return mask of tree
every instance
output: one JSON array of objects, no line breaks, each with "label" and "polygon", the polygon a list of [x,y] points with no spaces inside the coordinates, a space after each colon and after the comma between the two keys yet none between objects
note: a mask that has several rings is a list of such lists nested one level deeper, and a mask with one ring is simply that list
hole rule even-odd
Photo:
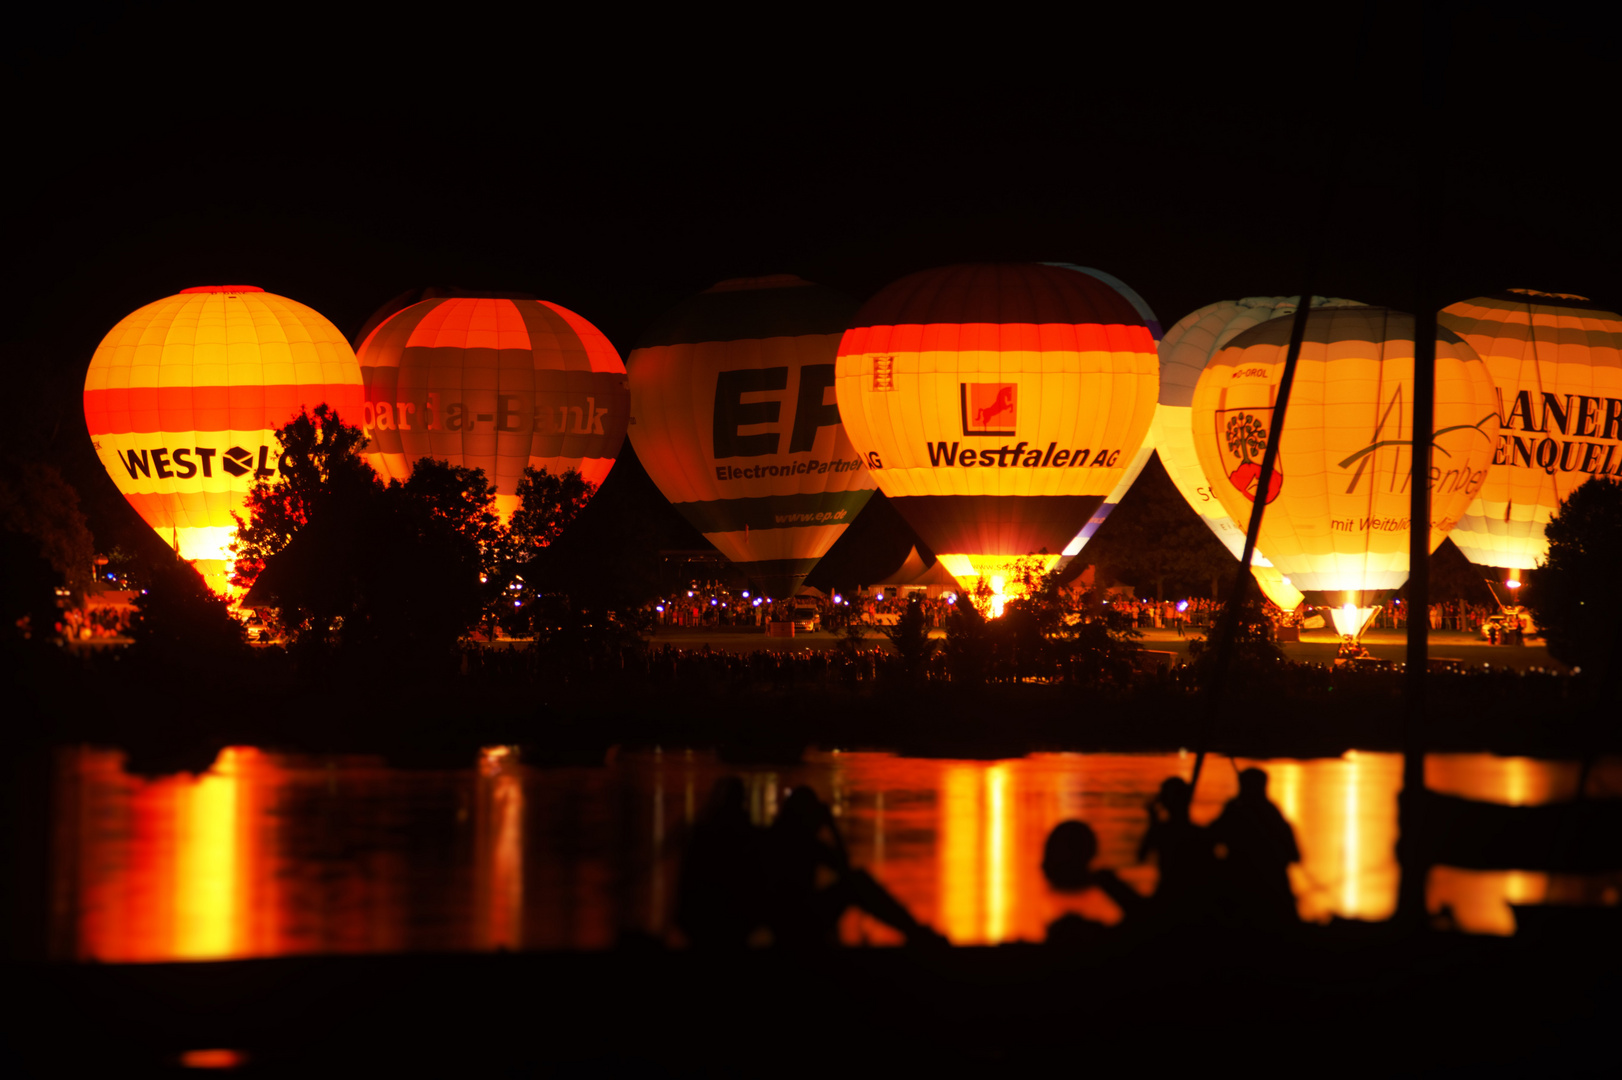
[{"label": "tree", "polygon": [[584,479],[578,471],[572,468],[554,476],[546,470],[526,466],[518,490],[519,506],[512,518],[510,529],[512,540],[521,558],[528,558],[557,539],[576,519],[597,492],[598,486]]},{"label": "tree", "polygon": [[194,567],[176,556],[157,560],[143,569],[142,578],[147,584],[136,599],[137,613],[130,626],[131,658],[163,668],[181,668],[218,673],[223,663],[244,658],[247,652],[245,628],[232,613],[226,600],[214,594]]},{"label": "tree", "polygon": [[[1247,685],[1259,679],[1263,681],[1287,659],[1276,640],[1266,601],[1252,579],[1245,590],[1232,625],[1234,635],[1228,662],[1232,685]],[[1229,624],[1224,610],[1210,636],[1191,640],[1189,646],[1197,678],[1203,685],[1215,676],[1220,647],[1219,636]]]},{"label": "tree", "polygon": [[498,619],[511,613],[511,598],[506,590],[515,574],[514,550],[509,530],[501,524],[495,508],[496,489],[482,469],[456,466],[439,459],[424,457],[414,463],[410,477],[403,485],[393,480],[389,487],[401,487],[404,496],[421,502],[428,511],[476,547],[479,559],[482,620],[493,630]]},{"label": "tree", "polygon": [[936,651],[937,642],[931,639],[929,623],[919,596],[915,595],[909,598],[906,609],[893,626],[885,627],[884,632],[894,648],[903,679],[910,684],[923,682],[929,661]]},{"label": "tree", "polygon": [[81,602],[93,579],[94,542],[79,507],[79,496],[52,465],[10,458],[0,461],[0,554],[6,570],[0,576],[0,602],[4,633],[9,637],[26,633],[18,620],[26,620],[27,636],[40,641],[51,634],[59,617],[57,588],[67,589],[69,603]]},{"label": "tree", "polygon": [[1617,668],[1622,662],[1622,633],[1619,629],[1619,615],[1622,611],[1622,483],[1595,478],[1583,483],[1567,498],[1545,527],[1549,550],[1545,562],[1529,574],[1528,604],[1545,637],[1550,654],[1572,666],[1604,676],[1607,687],[1616,687]]},{"label": "tree", "polygon": [[1009,641],[1008,660],[1018,676],[1058,677],[1093,688],[1124,687],[1129,683],[1134,669],[1138,632],[1130,618],[1106,602],[1096,589],[1076,591],[1064,586],[1059,572],[1041,573],[1036,564],[1029,564],[1018,575],[1024,594],[1008,604],[998,629]]},{"label": "tree", "polygon": [[489,484],[482,473],[428,461],[422,479],[383,486],[359,455],[365,435],[322,406],[293,420],[276,434],[285,451],[277,479],[256,484],[238,541],[238,580],[253,580],[250,596],[275,606],[284,631],[303,652],[337,649],[393,666],[412,666],[449,658],[462,634],[478,620],[482,606],[480,535],[499,543],[498,526],[491,521]]},{"label": "tree", "polygon": [[233,513],[238,527],[232,550],[235,557],[234,582],[250,591],[270,556],[284,550],[322,501],[340,501],[362,498],[380,485],[376,473],[359,457],[367,442],[363,430],[343,423],[338,413],[323,402],[285,425],[275,433],[282,452],[275,477],[257,480],[247,499],[246,517]]}]

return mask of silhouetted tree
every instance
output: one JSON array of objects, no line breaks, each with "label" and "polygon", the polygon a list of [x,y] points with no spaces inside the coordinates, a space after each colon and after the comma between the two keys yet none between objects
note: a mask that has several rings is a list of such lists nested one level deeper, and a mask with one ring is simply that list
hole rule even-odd
[{"label": "silhouetted tree", "polygon": [[994,641],[988,620],[968,596],[960,596],[948,617],[945,652],[948,674],[952,682],[968,688],[978,687],[985,683],[992,660]]},{"label": "silhouetted tree", "polygon": [[552,474],[545,470],[526,466],[518,490],[519,505],[509,525],[513,543],[524,558],[553,543],[578,517],[597,492],[598,486],[588,481],[575,469],[569,469],[561,474]]},{"label": "silhouetted tree", "polygon": [[363,430],[343,423],[338,413],[323,402],[285,425],[275,433],[283,452],[275,477],[258,479],[249,494],[245,515],[232,514],[238,525],[237,538],[233,545],[235,584],[250,590],[269,557],[285,549],[322,502],[363,498],[380,485],[376,473],[359,457],[367,442]]},{"label": "silhouetted tree", "polygon": [[487,570],[485,621],[493,633],[498,625],[515,634],[534,634],[537,619],[545,617],[544,609],[556,608],[556,601],[542,606],[541,569],[535,562],[540,553],[560,538],[597,493],[597,486],[585,480],[575,468],[558,474],[526,466],[518,487],[518,506],[494,551],[496,557]]},{"label": "silhouetted tree", "polygon": [[136,599],[137,612],[128,631],[134,641],[129,654],[132,661],[164,669],[187,668],[219,674],[223,666],[246,658],[246,629],[231,612],[228,602],[212,592],[194,567],[178,557],[157,560],[142,569],[141,577],[146,585]]},{"label": "silhouetted tree", "polygon": [[1564,662],[1603,677],[1612,692],[1617,685],[1617,667],[1622,664],[1622,540],[1622,484],[1592,478],[1573,491],[1546,525],[1549,552],[1543,565],[1529,572],[1528,605],[1544,634],[1550,653]]},{"label": "silhouetted tree", "polygon": [[7,457],[0,461],[0,555],[5,569],[0,577],[0,616],[4,620],[3,633],[10,639],[26,635],[35,641],[50,637],[60,616],[56,588],[67,588],[69,602],[80,603],[93,581],[94,542],[79,507],[78,494],[51,465]]},{"label": "silhouetted tree", "polygon": [[276,433],[285,451],[278,478],[255,485],[237,548],[239,581],[251,575],[250,598],[273,605],[285,634],[305,653],[336,649],[396,666],[428,665],[450,658],[460,636],[478,621],[482,605],[480,535],[499,543],[498,525],[487,519],[490,487],[481,470],[458,469],[435,461],[419,462],[423,478],[384,487],[359,455],[365,436],[323,405],[297,418]]},{"label": "silhouetted tree", "polygon": [[[1285,656],[1276,639],[1267,604],[1258,587],[1251,581],[1238,608],[1238,617],[1232,624],[1234,634],[1229,662],[1230,679],[1237,685],[1249,680],[1263,679],[1285,661]],[[1212,678],[1220,651],[1219,637],[1227,623],[1224,614],[1218,616],[1211,634],[1206,637],[1190,640],[1189,648],[1197,678],[1203,682]]]},{"label": "silhouetted tree", "polygon": [[914,594],[909,600],[906,608],[894,626],[883,629],[895,651],[901,675],[906,682],[916,684],[923,680],[929,662],[937,649],[937,642],[930,638],[930,627],[920,598]]}]

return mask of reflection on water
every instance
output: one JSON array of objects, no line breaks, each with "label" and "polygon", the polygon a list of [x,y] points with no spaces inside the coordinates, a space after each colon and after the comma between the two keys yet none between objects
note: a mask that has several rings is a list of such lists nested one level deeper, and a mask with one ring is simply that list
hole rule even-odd
[{"label": "reflection on water", "polygon": [[[1055,823],[1072,817],[1088,820],[1100,839],[1100,860],[1145,894],[1155,888],[1155,869],[1136,862],[1147,802],[1167,775],[1190,776],[1193,758],[1182,754],[1043,754],[996,762],[913,759],[878,753],[818,753],[793,767],[734,769],[694,752],[619,753],[605,768],[540,768],[524,765],[514,748],[493,747],[466,770],[406,771],[363,757],[313,757],[228,748],[207,774],[150,780],[127,775],[115,751],[80,749],[62,752],[54,813],[53,952],[57,957],[119,961],[395,951],[604,948],[628,930],[666,937],[684,836],[718,776],[742,774],[753,820],[770,822],[787,787],[808,782],[833,806],[851,853],[921,919],[960,944],[1040,939],[1050,921],[1073,909],[1106,922],[1120,917],[1097,896],[1069,900],[1050,893],[1039,872],[1042,844]],[[1290,872],[1304,919],[1382,919],[1393,913],[1399,885],[1394,850],[1401,765],[1397,755],[1350,753],[1339,759],[1265,761],[1272,797],[1297,830],[1303,861]],[[1617,879],[1437,868],[1427,887],[1433,910],[1447,904],[1462,927],[1482,932],[1512,932],[1511,902],[1617,903]],[[1437,791],[1518,806],[1573,796],[1580,778],[1577,765],[1481,755],[1437,755],[1427,762],[1427,783]],[[1237,790],[1235,764],[1211,760],[1192,811],[1195,821],[1208,822]],[[841,927],[849,942],[888,943],[893,932],[854,913]],[[1622,789],[1622,763],[1607,762],[1587,780],[1591,795]]]}]

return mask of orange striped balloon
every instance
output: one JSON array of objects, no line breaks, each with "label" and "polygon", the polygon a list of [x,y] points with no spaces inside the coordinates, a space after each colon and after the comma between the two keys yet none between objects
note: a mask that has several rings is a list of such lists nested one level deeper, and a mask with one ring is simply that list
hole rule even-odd
[{"label": "orange striped balloon", "polygon": [[255,480],[275,474],[281,456],[274,432],[304,410],[326,402],[345,419],[358,420],[362,405],[361,374],[344,336],[325,317],[303,304],[252,286],[197,286],[144,306],[121,320],[104,338],[91,359],[84,387],[86,427],[105,468],[134,508],[183,557],[194,562],[216,593],[228,592],[230,550],[236,530],[232,512],[241,513]]},{"label": "orange striped balloon", "polygon": [[467,468],[482,468],[497,489],[496,509],[505,522],[517,507],[517,489],[526,465],[557,474],[573,468],[592,484],[601,484],[611,469],[625,437],[630,410],[625,367],[615,348],[592,323],[559,305],[537,300],[450,297],[423,300],[392,315],[371,332],[356,351],[365,388],[364,421],[371,442],[366,457],[383,478],[408,479],[415,461],[428,456]]}]

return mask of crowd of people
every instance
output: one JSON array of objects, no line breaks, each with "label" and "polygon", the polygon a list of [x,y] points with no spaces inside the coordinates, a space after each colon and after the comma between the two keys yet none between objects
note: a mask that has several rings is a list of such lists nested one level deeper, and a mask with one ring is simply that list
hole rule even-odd
[{"label": "crowd of people", "polygon": [[[816,596],[790,600],[770,600],[713,588],[693,590],[688,596],[661,599],[647,606],[647,619],[653,626],[689,629],[764,628],[769,622],[811,618],[818,630],[837,627],[852,621],[881,628],[895,623],[916,597],[931,631],[944,629],[960,597],[948,591],[934,597],[906,590],[875,590],[850,596]],[[1106,602],[1127,616],[1126,622],[1140,630],[1175,630],[1180,636],[1205,632],[1216,623],[1223,605],[1219,600],[1195,597],[1167,601],[1133,597],[1127,590],[1112,590]],[[1490,641],[1499,629],[1499,640],[1509,644],[1515,628],[1498,608],[1451,599],[1429,606],[1430,629],[1478,633]],[[1401,630],[1407,628],[1407,606],[1399,596],[1379,609],[1369,626],[1374,629]],[[1279,627],[1301,626],[1313,613],[1304,607],[1290,614],[1273,609]]]},{"label": "crowd of people", "polygon": [[[1045,843],[1041,870],[1054,893],[1078,899],[1094,893],[1120,914],[1113,924],[1071,910],[1048,925],[1048,943],[1072,947],[1100,942],[1113,935],[1215,927],[1279,933],[1300,923],[1288,868],[1301,859],[1293,829],[1267,795],[1268,776],[1259,768],[1239,772],[1239,791],[1208,826],[1191,821],[1192,786],[1179,776],[1168,777],[1146,807],[1148,818],[1137,859],[1155,864],[1159,879],[1152,895],[1141,894],[1109,868],[1094,866],[1099,851],[1095,833],[1083,820],[1067,820],[1054,827]],[[866,871],[853,866],[833,814],[809,786],[792,789],[768,828],[751,823],[742,781],[730,776],[718,781],[686,847],[676,901],[675,922],[693,948],[732,951],[759,944],[798,949],[834,945],[841,916],[854,907],[896,930],[911,944],[940,944],[945,939],[919,921]]]}]

